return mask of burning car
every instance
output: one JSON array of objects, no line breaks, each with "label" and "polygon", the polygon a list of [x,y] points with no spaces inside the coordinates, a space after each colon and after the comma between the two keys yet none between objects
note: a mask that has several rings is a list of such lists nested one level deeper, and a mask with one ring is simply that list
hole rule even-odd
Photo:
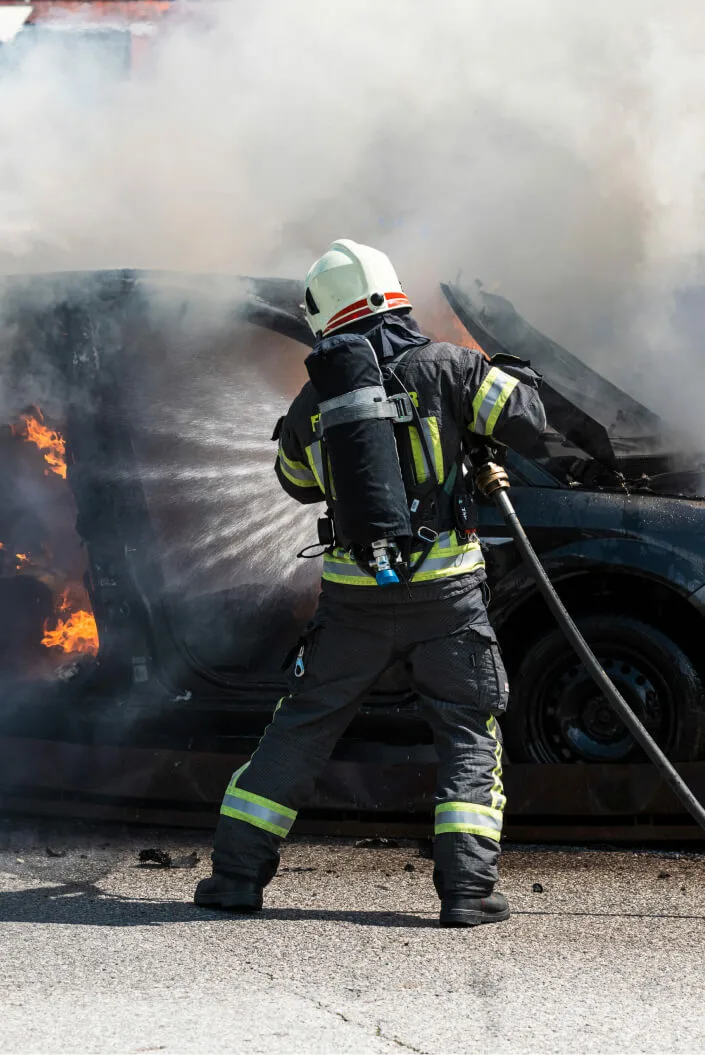
[{"label": "burning car", "polygon": [[[0,295],[6,422],[0,433],[0,641],[2,800],[6,807],[54,810],[81,802],[84,814],[130,803],[140,816],[179,805],[193,819],[211,819],[234,761],[250,753],[283,689],[282,663],[317,603],[318,562],[293,559],[316,536],[312,515],[280,494],[272,470],[271,427],[304,379],[302,351],[311,338],[299,308],[302,293],[298,282],[121,271],[7,278]],[[507,454],[514,505],[562,597],[626,699],[672,759],[697,762],[705,750],[702,638],[705,609],[705,510],[702,457],[684,450],[658,418],[524,322],[503,298],[446,284],[442,291],[456,315],[432,320],[437,336],[474,342],[490,356],[500,350],[527,358],[542,372],[549,425],[543,452],[533,460]],[[513,549],[493,504],[479,501],[479,524],[492,592],[491,609],[513,684],[512,704],[504,724],[515,809],[529,816],[674,812],[634,746],[564,642]],[[321,783],[314,809],[424,814],[432,796],[434,748],[400,666],[380,680],[340,744]],[[626,795],[595,791],[601,762],[628,779]],[[549,770],[563,788],[561,805],[545,787]]]}]

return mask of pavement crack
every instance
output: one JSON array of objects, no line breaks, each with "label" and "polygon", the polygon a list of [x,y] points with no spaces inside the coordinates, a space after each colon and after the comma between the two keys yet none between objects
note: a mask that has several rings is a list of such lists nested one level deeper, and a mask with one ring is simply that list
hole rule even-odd
[{"label": "pavement crack", "polygon": [[349,1017],[334,1006],[326,1003],[308,994],[295,985],[285,982],[283,978],[266,969],[256,967],[248,962],[248,968],[252,973],[256,974],[281,987],[284,991],[301,999],[330,1015],[337,1017],[346,1023],[363,1032],[366,1036],[375,1038],[397,1046],[402,1050],[414,1053],[414,1055],[429,1055],[426,1051],[405,1042],[393,1035],[389,1035],[382,1031],[382,1027],[378,1024],[374,1030],[370,1030],[365,1024],[354,1018]]},{"label": "pavement crack", "polygon": [[367,1036],[371,1036],[397,1046],[403,1050],[415,1053],[415,1055],[429,1055],[426,1051],[403,1041],[396,1036],[385,1033],[379,1023],[372,1032],[365,1024],[347,1016],[332,1005],[328,1005],[316,999],[297,993],[312,1002],[321,1010],[335,1015],[347,1023],[363,1031]]}]

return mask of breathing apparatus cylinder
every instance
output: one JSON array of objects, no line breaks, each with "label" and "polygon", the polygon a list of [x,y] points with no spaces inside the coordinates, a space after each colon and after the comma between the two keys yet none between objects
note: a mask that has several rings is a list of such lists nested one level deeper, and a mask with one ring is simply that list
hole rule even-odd
[{"label": "breathing apparatus cylinder", "polygon": [[359,335],[341,334],[320,340],[304,363],[318,396],[320,418],[315,429],[323,441],[323,458],[327,497],[332,498],[336,538],[339,544],[349,547],[356,556],[364,553],[379,586],[399,582],[394,566],[406,541],[410,543],[412,532],[407,496],[402,477],[393,424],[393,420],[405,420],[399,403],[387,397],[380,368],[373,348],[367,339]]}]

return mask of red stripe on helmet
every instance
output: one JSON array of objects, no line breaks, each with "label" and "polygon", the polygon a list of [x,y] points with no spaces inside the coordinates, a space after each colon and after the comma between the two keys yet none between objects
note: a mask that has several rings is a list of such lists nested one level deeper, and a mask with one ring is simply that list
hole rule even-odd
[{"label": "red stripe on helmet", "polygon": [[335,323],[339,316],[343,316],[350,312],[361,308],[367,305],[367,298],[363,298],[341,309],[330,318],[328,324],[329,326]]},{"label": "red stripe on helmet", "polygon": [[328,334],[332,329],[336,329],[342,326],[375,313],[369,306],[365,305],[365,307],[355,312],[350,313],[350,315],[329,323],[323,331],[324,335]]},{"label": "red stripe on helmet", "polygon": [[[350,323],[359,319],[379,312],[381,310],[370,307],[367,299],[362,299],[338,311],[329,321],[323,332],[327,334],[333,329]],[[396,291],[384,294],[387,309],[411,306],[407,296],[402,292]]]}]

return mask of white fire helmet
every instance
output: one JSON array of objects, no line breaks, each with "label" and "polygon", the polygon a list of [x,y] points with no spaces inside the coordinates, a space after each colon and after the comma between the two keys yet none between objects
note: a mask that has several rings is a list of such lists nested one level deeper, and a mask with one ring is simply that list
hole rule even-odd
[{"label": "white fire helmet", "polygon": [[327,252],[316,261],[308,272],[305,283],[305,315],[314,335],[328,335],[366,317],[402,308],[411,308],[411,303],[403,291],[397,275],[388,257],[383,252],[347,239],[340,239],[333,242]]}]

